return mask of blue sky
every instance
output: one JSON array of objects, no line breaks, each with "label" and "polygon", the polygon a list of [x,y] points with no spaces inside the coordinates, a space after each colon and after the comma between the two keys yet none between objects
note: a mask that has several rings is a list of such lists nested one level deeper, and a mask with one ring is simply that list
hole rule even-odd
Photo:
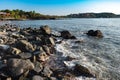
[{"label": "blue sky", "polygon": [[34,11],[39,12],[43,14],[58,15],[65,15],[73,13],[78,13],[93,12],[112,12],[118,14],[120,14],[120,0],[0,0],[0,9],[21,9],[27,11],[36,10]]}]

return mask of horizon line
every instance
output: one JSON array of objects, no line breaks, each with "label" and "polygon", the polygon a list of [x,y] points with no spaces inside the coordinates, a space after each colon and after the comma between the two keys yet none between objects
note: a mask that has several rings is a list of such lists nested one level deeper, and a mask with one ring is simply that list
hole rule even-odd
[{"label": "horizon line", "polygon": [[[58,15],[52,14],[46,14],[39,12],[35,10],[27,10],[19,9],[18,10],[22,10],[26,12],[35,11],[35,12],[43,15],[56,16],[66,16],[72,14],[80,14],[93,13],[112,13],[116,15],[120,15],[120,12],[119,14],[112,12],[84,12],[72,13],[67,14],[63,15],[59,15],[58,13]],[[0,11],[3,10],[17,10],[17,9],[0,9]]]}]

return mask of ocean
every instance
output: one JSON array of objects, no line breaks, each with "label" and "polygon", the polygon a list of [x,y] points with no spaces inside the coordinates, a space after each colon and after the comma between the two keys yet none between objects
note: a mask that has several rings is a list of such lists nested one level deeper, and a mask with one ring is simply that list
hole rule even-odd
[{"label": "ocean", "polygon": [[[91,71],[97,75],[98,79],[99,80],[120,80],[120,18],[91,18],[87,19],[83,18],[79,19],[70,19],[52,20],[36,20],[18,21],[8,21],[3,23],[6,23],[13,24],[17,25],[22,28],[27,27],[39,28],[42,25],[47,25],[51,27],[53,31],[53,34],[59,35],[59,31],[66,30],[71,31],[69,32],[77,37],[77,40],[65,40],[64,43],[58,44],[56,46],[56,50],[59,52],[63,53],[63,56],[71,56],[77,58],[77,60],[74,60],[70,62],[64,62],[69,65],[67,66],[72,66],[77,63],[79,63],[85,66],[91,70]],[[101,33],[102,31],[104,37],[102,38],[100,38],[90,37],[85,34],[88,30],[101,30]],[[80,43],[76,43],[76,41],[83,41]],[[85,80],[83,79],[81,78],[81,80]],[[1,21],[0,24],[2,24]]]}]

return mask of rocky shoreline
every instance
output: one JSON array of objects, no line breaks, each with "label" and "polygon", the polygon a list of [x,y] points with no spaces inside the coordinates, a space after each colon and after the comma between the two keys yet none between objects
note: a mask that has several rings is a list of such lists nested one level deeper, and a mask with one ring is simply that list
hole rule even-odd
[{"label": "rocky shoreline", "polygon": [[[65,39],[76,39],[76,37],[72,35],[71,34],[69,31],[61,31],[60,34],[62,35],[58,35],[52,34],[52,31],[49,26],[46,25],[39,28],[34,28],[28,27],[30,28],[24,28],[14,27],[11,25],[2,25],[4,26],[0,26],[0,80],[76,80],[75,77],[83,76],[91,78],[96,78],[96,75],[94,74],[87,68],[82,65],[77,64],[72,68],[68,68],[64,61],[70,61],[76,59],[74,58],[69,56],[61,58],[61,53],[57,54],[55,48],[56,44],[61,44],[61,42]],[[62,41],[58,41],[57,38],[59,38],[57,37],[62,38]],[[90,79],[88,80],[92,80],[94,79]],[[89,31],[87,34],[90,33]]]}]

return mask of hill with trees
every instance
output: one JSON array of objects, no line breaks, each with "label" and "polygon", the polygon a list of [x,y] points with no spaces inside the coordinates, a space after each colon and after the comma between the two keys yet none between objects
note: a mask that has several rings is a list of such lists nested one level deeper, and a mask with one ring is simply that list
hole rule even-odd
[{"label": "hill with trees", "polygon": [[117,15],[113,13],[80,13],[78,14],[71,14],[66,16],[66,17],[71,18],[120,18],[120,15]]},{"label": "hill with trees", "polygon": [[55,16],[45,15],[38,13],[37,13],[34,11],[25,11],[17,9],[15,10],[11,10],[5,9],[7,10],[0,10],[0,12],[4,13],[2,12],[6,13],[10,13],[10,15],[8,16],[1,16],[0,14],[0,18],[6,19],[4,18],[13,19],[53,19],[60,18],[60,16]]}]

